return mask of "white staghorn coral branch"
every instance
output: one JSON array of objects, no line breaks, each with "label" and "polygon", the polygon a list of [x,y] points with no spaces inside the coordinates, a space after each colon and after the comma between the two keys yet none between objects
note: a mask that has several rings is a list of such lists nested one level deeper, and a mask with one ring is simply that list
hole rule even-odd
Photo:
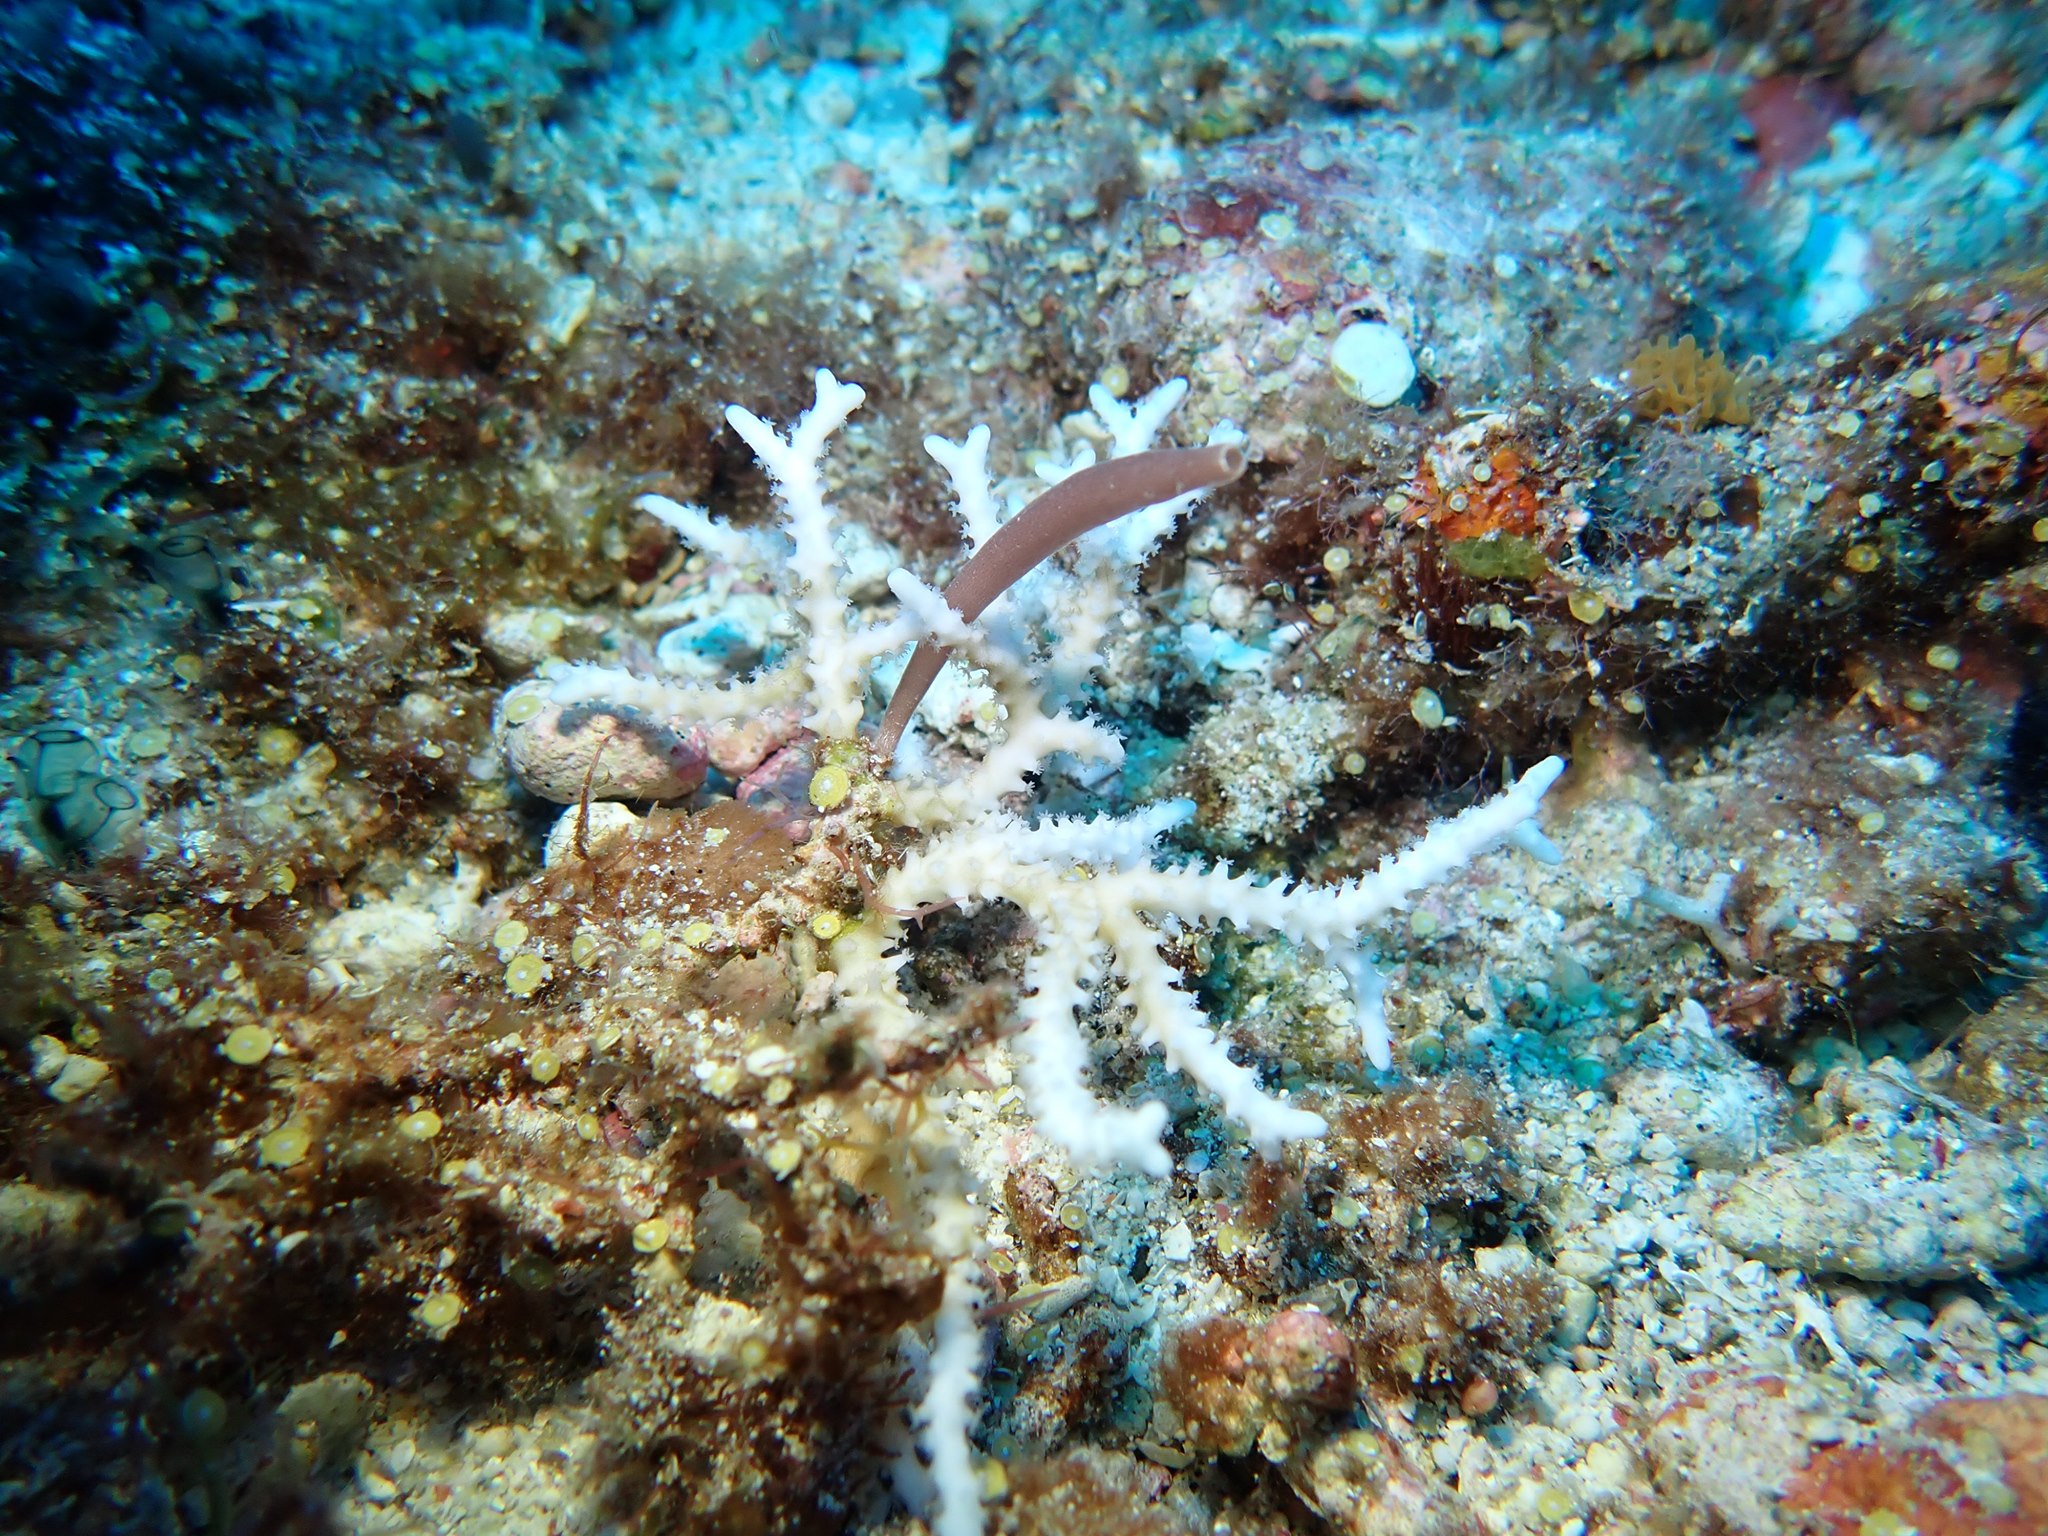
[{"label": "white staghorn coral branch", "polygon": [[796,604],[806,628],[805,668],[810,678],[813,712],[804,720],[807,726],[828,739],[848,739],[857,732],[862,713],[862,669],[847,642],[846,608],[837,592],[838,562],[833,542],[834,515],[827,501],[820,466],[826,443],[866,397],[859,385],[840,383],[828,369],[815,374],[815,401],[785,439],[761,418],[739,406],[727,407],[726,420],[750,446],[774,482],[784,511],[783,526],[794,547],[790,568],[802,586]]},{"label": "white staghorn coral branch", "polygon": [[1400,907],[1418,890],[1438,882],[1487,851],[1507,841],[1538,813],[1543,796],[1564,770],[1564,760],[1553,755],[1527,770],[1510,790],[1430,827],[1421,841],[1387,859],[1371,874],[1330,886],[1261,884],[1252,877],[1215,870],[1138,871],[1131,876],[1133,903],[1148,911],[1199,921],[1229,920],[1244,929],[1275,932],[1326,951],[1348,945],[1358,932]]},{"label": "white staghorn coral branch", "polygon": [[986,469],[991,433],[986,425],[973,426],[964,442],[957,443],[933,433],[922,442],[927,454],[945,470],[954,489],[957,515],[961,521],[966,554],[971,557],[994,533],[1002,520]]},{"label": "white staghorn coral branch", "polygon": [[1383,1070],[1392,1063],[1382,977],[1358,945],[1361,933],[1426,885],[1440,881],[1492,847],[1520,840],[1564,764],[1550,757],[1526,772],[1510,790],[1433,826],[1421,840],[1364,877],[1332,886],[1265,884],[1222,867],[1154,869],[1150,854],[1156,837],[1188,812],[1172,802],[1121,825],[1114,819],[1052,821],[1030,829],[996,813],[968,819],[931,838],[883,880],[883,903],[902,911],[942,899],[973,904],[1004,898],[1024,909],[1038,925],[1040,950],[1029,965],[1023,1082],[1041,1128],[1082,1164],[1108,1157],[1151,1172],[1162,1168],[1163,1150],[1136,1140],[1134,1110],[1107,1111],[1124,1118],[1105,1128],[1090,1118],[1106,1111],[1080,1088],[1084,1050],[1073,1016],[1105,945],[1144,1040],[1163,1050],[1168,1063],[1216,1095],[1224,1111],[1264,1151],[1324,1132],[1324,1121],[1265,1092],[1250,1069],[1234,1062],[1158,947],[1161,923],[1230,921],[1247,931],[1276,933],[1321,951],[1350,983],[1366,1055]]},{"label": "white staghorn coral branch", "polygon": [[1189,392],[1186,378],[1175,378],[1157,387],[1133,405],[1127,407],[1104,385],[1098,382],[1089,387],[1090,407],[1112,439],[1111,456],[1122,456],[1148,450],[1168,419]]},{"label": "white staghorn coral branch", "polygon": [[1141,1039],[1162,1049],[1169,1068],[1181,1071],[1216,1096],[1226,1117],[1239,1124],[1263,1156],[1274,1157],[1285,1142],[1321,1136],[1329,1128],[1321,1116],[1291,1107],[1262,1089],[1253,1070],[1232,1061],[1196,999],[1178,985],[1180,973],[1158,952],[1159,935],[1127,909],[1108,908],[1100,912],[1102,928],[1114,948],[1117,967],[1127,979],[1126,998],[1140,1024]]},{"label": "white staghorn coral branch", "polygon": [[908,954],[887,952],[900,930],[900,922],[860,922],[848,926],[832,941],[830,953],[840,1011],[848,1020],[862,1027],[866,1040],[885,1043],[912,1039],[924,1029],[924,1021],[906,1004],[896,978],[908,959]]},{"label": "white staghorn coral branch", "polygon": [[1019,1009],[1026,1026],[1015,1042],[1020,1055],[1019,1077],[1041,1127],[1082,1168],[1124,1164],[1161,1178],[1172,1170],[1161,1140],[1169,1115],[1165,1106],[1153,1100],[1130,1109],[1102,1104],[1089,1092],[1083,1077],[1091,1061],[1084,1038],[1076,1024],[1076,1012],[1086,1007],[1102,953],[1099,943],[1074,931],[1080,922],[1049,924],[1041,930],[1042,947],[1026,965]]},{"label": "white staghorn coral branch", "polygon": [[1199,921],[1229,920],[1242,929],[1278,933],[1324,952],[1350,983],[1369,1060],[1383,1071],[1391,1065],[1391,1044],[1383,1009],[1384,980],[1356,946],[1357,934],[1404,904],[1419,889],[1438,882],[1492,848],[1510,841],[1554,863],[1558,852],[1532,825],[1543,797],[1565,768],[1564,760],[1553,755],[1527,770],[1510,790],[1429,828],[1422,840],[1386,860],[1372,874],[1330,886],[1259,884],[1251,877],[1221,870],[1133,871],[1127,878],[1133,903],[1148,912]]},{"label": "white staghorn coral branch", "polygon": [[1040,769],[1047,758],[1058,752],[1116,765],[1122,761],[1122,742],[1106,729],[1085,718],[1043,712],[1041,692],[1023,662],[976,627],[967,624],[940,594],[901,569],[891,574],[890,585],[907,613],[926,626],[927,633],[987,671],[1006,714],[1004,739],[964,778],[944,784],[899,784],[899,806],[907,824],[926,828],[985,811],[1025,786],[1027,777]]},{"label": "white staghorn coral branch", "polygon": [[920,580],[908,570],[899,568],[889,575],[888,584],[904,610],[922,629],[925,635],[949,647],[967,650],[984,644],[983,632],[971,629],[965,619],[948,604],[943,594]]},{"label": "white staghorn coral branch", "polygon": [[1019,825],[1009,840],[1017,862],[1051,866],[1085,866],[1122,870],[1148,866],[1154,854],[1159,837],[1192,819],[1196,808],[1191,800],[1177,799],[1157,803],[1124,816],[1103,814],[1088,818],[1047,818],[1028,828]]}]

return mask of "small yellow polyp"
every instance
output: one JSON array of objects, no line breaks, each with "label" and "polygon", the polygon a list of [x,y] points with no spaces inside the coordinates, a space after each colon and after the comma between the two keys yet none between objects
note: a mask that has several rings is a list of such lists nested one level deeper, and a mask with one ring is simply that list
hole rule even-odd
[{"label": "small yellow polyp", "polygon": [[258,1145],[260,1159],[267,1167],[286,1168],[295,1165],[304,1159],[311,1147],[311,1133],[302,1125],[288,1123],[262,1138]]},{"label": "small yellow polyp", "polygon": [[409,1140],[422,1142],[431,1140],[439,1134],[442,1128],[442,1118],[432,1109],[423,1109],[401,1117],[398,1126],[399,1133]]},{"label": "small yellow polyp", "polygon": [[545,708],[547,701],[544,695],[538,692],[515,693],[505,701],[503,717],[507,725],[515,726],[522,725],[536,718]]},{"label": "small yellow polyp", "polygon": [[809,925],[814,936],[823,941],[829,941],[837,937],[844,929],[844,919],[840,913],[830,910],[824,910],[814,915]]},{"label": "small yellow polyp", "polygon": [[530,952],[522,952],[511,957],[504,974],[504,983],[507,991],[516,997],[528,997],[539,989],[546,979],[546,966],[540,957]]},{"label": "small yellow polyp", "polygon": [[652,1255],[666,1247],[670,1236],[670,1225],[664,1218],[654,1217],[636,1224],[632,1231],[632,1243],[637,1252]]},{"label": "small yellow polyp", "polygon": [[431,1294],[422,1301],[416,1311],[416,1315],[423,1326],[432,1332],[440,1333],[452,1328],[459,1319],[463,1310],[462,1298],[451,1292],[442,1291]]},{"label": "small yellow polyp", "polygon": [[258,1025],[244,1024],[231,1031],[224,1042],[223,1052],[232,1063],[242,1066],[253,1066],[264,1060],[270,1053],[275,1042],[272,1032]]},{"label": "small yellow polyp", "polygon": [[296,735],[288,729],[274,726],[265,728],[256,734],[256,747],[258,755],[265,763],[277,766],[289,764],[297,758],[301,749],[301,745]]},{"label": "small yellow polyp", "polygon": [[815,772],[809,784],[808,797],[811,803],[820,810],[831,810],[845,802],[852,790],[852,779],[845,769],[832,765],[826,765]]}]

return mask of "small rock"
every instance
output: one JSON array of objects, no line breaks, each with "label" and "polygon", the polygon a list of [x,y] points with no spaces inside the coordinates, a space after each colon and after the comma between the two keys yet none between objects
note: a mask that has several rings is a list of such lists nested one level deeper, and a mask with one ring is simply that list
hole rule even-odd
[{"label": "small rock", "polygon": [[592,313],[597,295],[597,286],[593,278],[580,274],[572,274],[557,281],[548,290],[534,333],[536,350],[547,349],[558,350],[567,346]]},{"label": "small rock", "polygon": [[[625,805],[615,802],[593,801],[588,808],[587,823],[582,805],[569,806],[557,819],[549,831],[544,850],[544,867],[554,868],[580,856],[597,857],[612,850],[643,824],[641,818]],[[579,823],[582,827],[583,848],[577,848]]]},{"label": "small rock", "polygon": [[1381,322],[1355,322],[1339,333],[1331,345],[1330,364],[1340,389],[1373,409],[1395,405],[1415,382],[1416,368],[1408,344],[1392,326]]},{"label": "small rock", "polygon": [[1631,1046],[1612,1080],[1618,1103],[1633,1114],[1647,1133],[1640,1151],[1652,1159],[1651,1142],[1670,1142],[1677,1153],[1698,1168],[1742,1170],[1783,1142],[1793,1107],[1783,1085],[1715,1034],[1701,1009],[1675,1009]]},{"label": "small rock", "polygon": [[1616,1214],[1607,1224],[1607,1236],[1618,1253],[1640,1253],[1649,1245],[1650,1229],[1641,1217],[1630,1212]]},{"label": "small rock", "polygon": [[1957,1295],[1946,1301],[1936,1315],[1931,1330],[1933,1340],[1965,1357],[1994,1361],[2000,1353],[2001,1344],[1995,1322],[1976,1298],[1966,1295]]},{"label": "small rock", "polygon": [[1633,1160],[1640,1148],[1643,1137],[1642,1121],[1624,1105],[1616,1104],[1608,1122],[1595,1136],[1593,1148],[1596,1157],[1612,1166],[1624,1166]]},{"label": "small rock", "polygon": [[1864,1295],[1848,1294],[1838,1299],[1831,1309],[1831,1316],[1838,1338],[1850,1352],[1889,1373],[1895,1373],[1910,1363],[1914,1356],[1913,1344],[1888,1316]]},{"label": "small rock", "polygon": [[953,23],[950,14],[942,8],[926,4],[912,4],[868,19],[861,27],[854,52],[862,61],[885,63],[900,62],[908,79],[919,81],[935,78],[943,67],[949,50]]},{"label": "small rock", "polygon": [[1956,1047],[1953,1084],[1946,1090],[1972,1108],[2005,1125],[2048,1125],[2048,982],[2036,980],[1971,1020]]},{"label": "small rock", "polygon": [[850,64],[834,60],[821,60],[811,66],[797,92],[797,105],[807,120],[820,129],[842,128],[851,122],[859,108],[862,86],[859,70]]},{"label": "small rock", "polygon": [[1584,1343],[1598,1312],[1598,1295],[1589,1285],[1567,1276],[1560,1280],[1561,1300],[1558,1321],[1553,1331],[1555,1341],[1567,1348],[1574,1348]]},{"label": "small rock", "polygon": [[1872,96],[1914,134],[1927,135],[1956,125],[1983,108],[2016,100],[2023,74],[2017,63],[2025,49],[2015,41],[2013,26],[1987,6],[1968,18],[1968,25],[1957,25],[1949,11],[1923,2],[1898,6],[1885,29],[1856,55],[1850,77],[1859,96]]},{"label": "small rock", "polygon": [[76,1191],[46,1189],[22,1179],[0,1185],[0,1302],[12,1303],[75,1283],[109,1254],[108,1235],[121,1220],[121,1211],[108,1200]]},{"label": "small rock", "polygon": [[1871,285],[1876,275],[1876,255],[1872,240],[1862,230],[1836,217],[1817,218],[1795,266],[1801,283],[1791,306],[1791,324],[1799,336],[1811,340],[1825,340],[1839,333],[1876,301]]},{"label": "small rock", "polygon": [[732,778],[740,779],[751,773],[777,751],[805,734],[801,725],[801,708],[785,707],[738,719],[711,723],[703,728],[703,740],[712,766]]},{"label": "small rock", "polygon": [[47,1095],[58,1103],[71,1104],[93,1093],[110,1074],[111,1068],[98,1058],[72,1052],[54,1036],[42,1035],[30,1040],[31,1074],[42,1085]]},{"label": "small rock", "polygon": [[566,709],[543,696],[538,710],[510,725],[506,714],[535,690],[515,689],[501,701],[493,731],[514,775],[529,792],[561,804],[578,804],[587,789],[593,800],[667,800],[691,794],[704,780],[708,759],[696,732],[685,733],[632,710],[581,705]]},{"label": "small rock", "polygon": [[836,589],[843,598],[856,603],[876,602],[888,597],[888,577],[900,563],[897,554],[862,524],[847,524],[838,530],[834,540],[843,572]]},{"label": "small rock", "polygon": [[401,1478],[412,1467],[417,1457],[417,1443],[408,1437],[396,1441],[378,1451],[378,1459],[392,1478]]},{"label": "small rock", "polygon": [[1819,1446],[1796,1472],[1772,1485],[1777,1507],[1771,1529],[1820,1530],[1868,1535],[1915,1532],[1922,1536],[2016,1536],[2048,1530],[2048,1484],[2039,1471],[2048,1461],[2048,1397],[2034,1391],[1985,1397],[1953,1397],[1924,1409],[1905,1427]]},{"label": "small rock", "polygon": [[1575,1247],[1558,1252],[1554,1267],[1562,1275],[1585,1286],[1597,1286],[1613,1275],[1614,1265],[1612,1257],[1585,1248]]},{"label": "small rock", "polygon": [[807,834],[813,810],[808,800],[808,790],[815,768],[811,737],[806,732],[801,740],[777,750],[743,778],[735,788],[735,798],[742,804],[765,813],[782,825],[792,841],[801,841]]},{"label": "small rock", "polygon": [[317,1466],[324,1468],[338,1467],[353,1460],[362,1447],[377,1405],[377,1391],[365,1377],[353,1372],[339,1371],[327,1373],[294,1386],[278,1406],[277,1416],[284,1429],[305,1444]]},{"label": "small rock", "polygon": [[1191,1444],[1203,1449],[1241,1456],[1256,1446],[1269,1460],[1284,1461],[1303,1432],[1324,1414],[1350,1402],[1356,1381],[1350,1340],[1329,1317],[1311,1308],[1294,1308],[1276,1315],[1258,1330],[1226,1316],[1211,1317],[1181,1330],[1171,1341],[1161,1372],[1162,1394],[1183,1422]]},{"label": "small rock", "polygon": [[[2048,1149],[2004,1138],[1988,1125],[1970,1132],[1920,1125],[1912,1132],[1888,1129],[1887,1122],[1861,1114],[1820,1145],[1772,1156],[1741,1177],[1715,1205],[1709,1222],[1716,1236],[1736,1251],[1781,1268],[1850,1275],[1864,1280],[1913,1284],[2020,1268],[2048,1253]],[[1895,1086],[1868,1074],[1840,1073],[1840,1094],[1860,1104],[1880,1103]]]},{"label": "small rock", "polygon": [[68,1057],[57,1077],[46,1089],[50,1097],[59,1103],[71,1104],[95,1092],[110,1073],[110,1066],[97,1058],[74,1053]]},{"label": "small rock", "polygon": [[[1460,1495],[1420,1470],[1391,1436],[1369,1426],[1333,1436],[1286,1466],[1287,1482],[1343,1536],[1478,1536],[1484,1528]],[[1470,1444],[1483,1448],[1485,1441],[1476,1439]]]},{"label": "small rock", "polygon": [[1786,1530],[1774,1509],[1778,1490],[1806,1454],[1814,1420],[1846,1416],[1853,1389],[1846,1383],[1819,1372],[1799,1383],[1771,1372],[1711,1367],[1672,1373],[1660,1402],[1653,1403],[1642,1449],[1659,1489],[1683,1503],[1699,1529],[1761,1536]]},{"label": "small rock", "polygon": [[751,670],[764,660],[773,641],[773,631],[784,610],[766,593],[732,593],[716,610],[663,633],[656,646],[656,659],[664,673],[698,681],[722,680]]},{"label": "small rock", "polygon": [[557,653],[570,625],[570,617],[558,610],[541,607],[519,607],[492,612],[486,619],[481,638],[486,655],[503,671],[513,673],[526,672]]}]

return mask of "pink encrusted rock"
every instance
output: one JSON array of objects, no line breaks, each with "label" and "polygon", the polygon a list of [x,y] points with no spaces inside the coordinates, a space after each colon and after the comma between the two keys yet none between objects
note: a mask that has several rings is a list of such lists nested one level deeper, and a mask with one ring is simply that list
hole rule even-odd
[{"label": "pink encrusted rock", "polygon": [[1351,1342],[1332,1318],[1312,1308],[1293,1308],[1276,1315],[1254,1335],[1247,1353],[1247,1364],[1264,1385],[1265,1396],[1275,1405],[1301,1404],[1324,1409],[1340,1407],[1349,1402],[1356,1383]]},{"label": "pink encrusted rock", "polygon": [[804,731],[796,741],[776,751],[743,778],[735,788],[735,798],[741,803],[774,818],[793,842],[807,839],[814,811],[807,794],[815,766],[813,752],[815,737]]},{"label": "pink encrusted rock", "polygon": [[703,727],[703,737],[712,767],[737,780],[745,778],[782,748],[804,733],[801,724],[802,709],[786,706],[743,718],[717,722]]},{"label": "pink encrusted rock", "polygon": [[589,705],[563,706],[530,689],[507,694],[495,722],[496,737],[515,778],[530,792],[560,804],[578,803],[586,789],[594,800],[667,800],[689,795],[704,782],[709,757],[697,730],[680,731],[632,710]]},{"label": "pink encrusted rock", "polygon": [[1286,1461],[1315,1422],[1350,1403],[1357,1383],[1351,1342],[1334,1320],[1309,1307],[1284,1310],[1256,1330],[1227,1316],[1210,1317],[1180,1330],[1171,1338],[1162,1368],[1161,1389],[1181,1418],[1189,1443],[1199,1449],[1241,1456],[1255,1447],[1271,1461]]}]

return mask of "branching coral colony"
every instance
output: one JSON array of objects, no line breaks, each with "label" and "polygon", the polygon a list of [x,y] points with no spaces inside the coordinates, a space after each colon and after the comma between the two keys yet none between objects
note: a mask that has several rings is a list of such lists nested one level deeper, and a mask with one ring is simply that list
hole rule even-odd
[{"label": "branching coral colony", "polygon": [[[804,700],[814,742],[808,798],[821,815],[809,834],[888,871],[870,885],[867,914],[831,941],[836,1007],[882,1050],[928,1031],[898,983],[906,920],[936,906],[1013,902],[1037,929],[1018,1004],[1020,1078],[1039,1129],[1082,1167],[1120,1165],[1166,1175],[1165,1104],[1105,1105],[1084,1085],[1090,1050],[1078,1022],[1100,980],[1113,977],[1144,1041],[1210,1093],[1263,1153],[1325,1132],[1322,1118],[1261,1087],[1252,1069],[1233,1062],[1163,948],[1183,925],[1225,921],[1318,950],[1349,982],[1367,1056],[1383,1069],[1391,1060],[1381,977],[1360,945],[1363,931],[1410,895],[1506,840],[1547,861],[1558,854],[1533,824],[1541,799],[1565,766],[1553,756],[1527,770],[1509,791],[1439,824],[1369,875],[1332,886],[1261,882],[1221,865],[1163,864],[1157,841],[1194,812],[1185,801],[1120,814],[1032,819],[1012,805],[1055,753],[1114,767],[1123,756],[1119,739],[1075,704],[1075,691],[1101,663],[1098,645],[1144,557],[1198,496],[1243,470],[1234,430],[1220,427],[1207,450],[1149,451],[1187,387],[1177,379],[1128,408],[1098,385],[1090,400],[1112,444],[1104,466],[1085,448],[1072,464],[1039,471],[1053,487],[1006,522],[987,471],[988,430],[978,427],[963,442],[925,441],[952,483],[972,559],[945,596],[898,569],[889,582],[902,607],[892,621],[854,629],[838,587],[845,576],[819,466],[827,443],[865,396],[821,369],[814,403],[786,437],[737,406],[726,415],[775,480],[787,548],[657,497],[642,503],[704,553],[787,568],[803,639],[780,664],[729,686],[685,685],[592,666],[569,668],[552,683],[558,705],[644,713],[671,727],[724,720]],[[981,1356],[970,1325],[979,1295],[972,1223],[934,1221],[935,1244],[950,1262],[922,1416],[937,1530],[949,1536],[980,1530],[981,1515],[966,1445]],[[943,778],[901,734],[946,650],[979,667],[999,706],[1003,738],[957,777]],[[861,736],[870,668],[915,640],[923,642],[876,737]],[[1019,571],[1083,527],[1069,566]],[[1013,580],[986,623],[970,623]]]}]

